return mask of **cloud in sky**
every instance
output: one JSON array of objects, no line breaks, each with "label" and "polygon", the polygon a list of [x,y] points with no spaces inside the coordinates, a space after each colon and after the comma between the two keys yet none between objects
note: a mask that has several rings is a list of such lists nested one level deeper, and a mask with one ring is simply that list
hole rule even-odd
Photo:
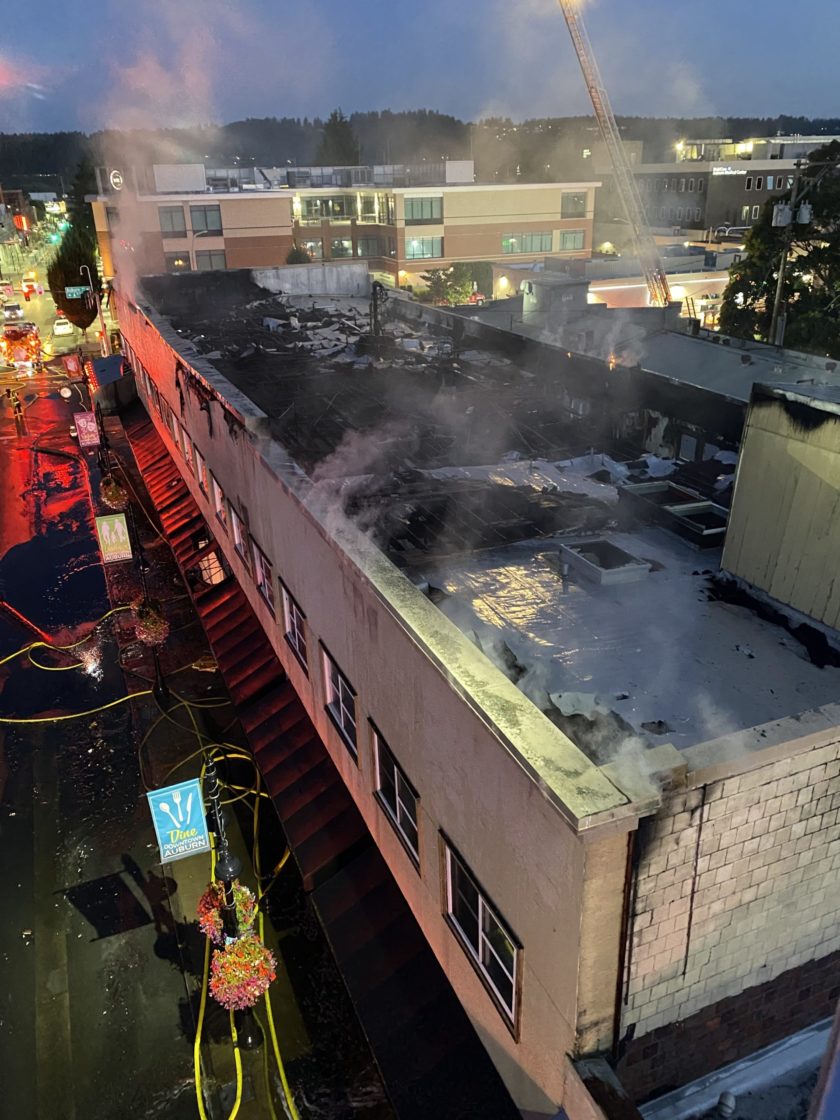
[{"label": "cloud in sky", "polygon": [[[89,0],[70,20],[65,0],[39,0],[36,64],[28,20],[6,24],[0,63],[0,127],[99,127],[116,121],[167,124],[273,115],[325,115],[338,104],[345,110],[429,107],[469,119],[487,113],[524,117],[588,112],[590,106],[557,0],[428,0],[422,5],[380,0],[310,0],[303,4],[278,4],[276,0],[206,0],[201,5],[165,0]],[[582,8],[605,82],[617,113],[667,115],[718,113],[732,115],[837,114],[834,48],[840,36],[840,7],[835,0],[814,0],[791,36],[792,11],[787,0],[763,0],[759,19],[752,5],[708,0],[699,19],[663,0],[629,6],[619,0],[591,0]]]}]

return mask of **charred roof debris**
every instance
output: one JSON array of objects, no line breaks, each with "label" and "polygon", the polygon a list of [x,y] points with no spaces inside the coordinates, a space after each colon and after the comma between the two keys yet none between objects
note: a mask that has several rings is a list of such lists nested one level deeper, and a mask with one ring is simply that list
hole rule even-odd
[{"label": "charred roof debris", "polygon": [[[679,748],[738,734],[742,751],[764,747],[769,723],[837,699],[837,669],[808,662],[804,648],[774,620],[714,589],[735,477],[736,445],[649,411],[627,392],[604,391],[599,367],[587,408],[567,387],[565,354],[517,352],[422,323],[389,317],[383,336],[372,333],[369,304],[358,298],[271,295],[243,272],[145,279],[147,298],[186,341],[268,416],[270,432],[319,490],[364,532],[564,733],[598,764],[627,761],[644,772],[646,751],[665,742]],[[692,457],[655,453],[694,440]],[[662,391],[675,401],[681,388],[672,378]]]}]

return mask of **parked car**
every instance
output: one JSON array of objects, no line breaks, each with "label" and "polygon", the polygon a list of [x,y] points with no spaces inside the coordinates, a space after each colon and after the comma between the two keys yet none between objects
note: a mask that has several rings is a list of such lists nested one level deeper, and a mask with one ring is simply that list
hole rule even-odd
[{"label": "parked car", "polygon": [[24,311],[20,304],[16,303],[5,303],[3,310],[4,319],[8,322],[24,320]]},{"label": "parked car", "polygon": [[72,336],[74,332],[73,324],[65,316],[57,316],[54,322],[52,332],[55,337],[64,336]]}]

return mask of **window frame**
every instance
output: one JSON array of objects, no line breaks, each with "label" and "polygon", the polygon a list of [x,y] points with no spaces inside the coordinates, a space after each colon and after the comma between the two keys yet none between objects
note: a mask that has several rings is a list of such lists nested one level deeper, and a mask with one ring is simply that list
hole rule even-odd
[{"label": "window frame", "polygon": [[308,658],[308,643],[306,629],[306,617],[296,600],[281,579],[280,585],[282,609],[283,635],[285,640],[305,674],[309,677]]},{"label": "window frame", "polygon": [[252,536],[250,539],[253,563],[252,568],[254,581],[258,591],[266,604],[274,614],[276,610],[273,580],[273,566],[271,561],[259,546]]},{"label": "window frame", "polygon": [[[220,204],[201,203],[203,204],[189,204],[190,218],[190,228],[193,234],[200,233],[207,236],[217,236],[222,237],[224,233]],[[207,216],[208,212],[218,213],[218,227],[207,225]],[[201,224],[196,224],[196,218],[197,214],[201,214]]]},{"label": "window frame", "polygon": [[[373,720],[369,720],[371,730],[374,780],[374,796],[407,852],[416,869],[420,869],[420,823],[418,809],[420,796],[394,755],[388,743]],[[395,805],[390,804],[383,792],[382,781],[383,760],[381,754],[383,750],[387,756],[387,769],[393,771],[393,781]],[[416,844],[405,830],[400,818],[401,808],[413,826]],[[401,786],[404,786],[413,803],[409,812],[405,794],[401,794]]]},{"label": "window frame", "polygon": [[[357,693],[326,647],[321,642],[322,668],[324,673],[325,699],[324,708],[350,754],[359,766],[358,733],[358,723],[356,705]],[[349,717],[349,721],[352,725],[352,735],[345,727],[341,717],[345,712]],[[352,701],[352,709],[348,707],[342,691],[342,686]],[[334,670],[337,680],[338,688],[331,677]]]},{"label": "window frame", "polygon": [[194,452],[194,446],[191,437],[183,425],[181,427],[181,447],[183,456],[186,464],[191,473],[195,475]]},{"label": "window frame", "polygon": [[[561,191],[560,214],[561,219],[571,219],[586,218],[587,214],[587,191]],[[580,204],[572,204],[571,199],[581,198]],[[567,199],[570,200],[567,209]]]},{"label": "window frame", "polygon": [[747,176],[745,180],[745,191],[751,191],[753,184],[753,176]]},{"label": "window frame", "polygon": [[[444,222],[443,199],[442,195],[404,197],[404,219],[406,226],[412,225],[440,225]],[[419,208],[420,216],[416,216],[415,211]],[[412,212],[409,217],[409,205]],[[424,213],[427,209],[429,213]]]},{"label": "window frame", "polygon": [[234,544],[234,548],[236,552],[248,567],[248,542],[249,534],[244,520],[241,516],[232,502],[228,501],[229,512],[230,516],[231,534]]},{"label": "window frame", "polygon": [[195,474],[199,488],[204,495],[208,497],[208,474],[206,460],[194,442],[193,449],[195,464]]},{"label": "window frame", "polygon": [[[581,251],[585,249],[586,237],[586,229],[560,229],[560,236],[559,247],[561,252]],[[569,245],[565,244],[566,240],[573,237],[580,244]]]},{"label": "window frame", "polygon": [[[166,270],[168,274],[178,274],[192,271],[192,265],[188,253],[166,252],[164,255]],[[172,267],[174,260],[182,260],[184,263],[183,267]]]},{"label": "window frame", "polygon": [[[199,272],[204,271],[223,271],[227,270],[226,250],[223,248],[218,249],[195,249],[195,256],[196,266],[195,271]],[[202,262],[207,262],[208,266],[207,268],[202,267]]]},{"label": "window frame", "polygon": [[[170,205],[158,205],[158,218],[161,235],[165,239],[179,239],[187,237],[187,233],[186,218],[183,205]],[[164,228],[163,216],[165,212],[169,217],[179,212],[183,228],[168,229]]]},{"label": "window frame", "polygon": [[215,518],[221,525],[228,534],[230,531],[227,503],[225,492],[212,471],[210,472],[212,500]]},{"label": "window frame", "polygon": [[752,207],[751,216],[751,221],[755,221],[759,219],[761,206],[757,204]]},{"label": "window frame", "polygon": [[[521,999],[520,982],[523,947],[469,866],[445,834],[441,832],[443,851],[444,917],[511,1032],[517,1038]],[[470,936],[460,923],[454,908],[454,892],[453,861],[457,864],[477,895],[476,931],[478,946],[473,945]],[[513,950],[513,967],[511,974],[485,933],[483,919],[485,912],[488,913]],[[505,1002],[481,956],[481,950],[486,947],[511,980],[511,1004]]]},{"label": "window frame", "polygon": [[501,241],[502,253],[506,255],[515,255],[539,253],[551,253],[553,244],[553,236],[551,231],[535,231],[537,232],[513,233],[501,234]]},{"label": "window frame", "polygon": [[[443,259],[445,255],[444,250],[444,238],[436,236],[412,238],[405,237],[405,260],[413,260]],[[409,247],[413,244],[421,247],[422,252],[411,252]],[[431,243],[432,252],[426,252],[427,243]]]}]

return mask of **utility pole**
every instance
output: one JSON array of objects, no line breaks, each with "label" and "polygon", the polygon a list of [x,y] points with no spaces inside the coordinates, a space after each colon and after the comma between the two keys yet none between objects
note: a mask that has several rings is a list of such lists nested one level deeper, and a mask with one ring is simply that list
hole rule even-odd
[{"label": "utility pole", "polygon": [[796,219],[795,209],[799,196],[802,161],[798,159],[795,164],[795,170],[790,202],[790,221],[786,224],[782,251],[779,264],[776,288],[769,332],[769,342],[782,349],[786,322],[786,316],[780,317],[786,266],[793,238],[793,232]]},{"label": "utility pole", "polygon": [[88,265],[81,265],[79,271],[82,276],[86,275],[91,295],[95,303],[101,331],[101,343],[102,355],[105,357],[110,356],[111,352],[110,343],[102,309],[101,297],[99,291],[94,287],[91,276],[90,270]]}]

